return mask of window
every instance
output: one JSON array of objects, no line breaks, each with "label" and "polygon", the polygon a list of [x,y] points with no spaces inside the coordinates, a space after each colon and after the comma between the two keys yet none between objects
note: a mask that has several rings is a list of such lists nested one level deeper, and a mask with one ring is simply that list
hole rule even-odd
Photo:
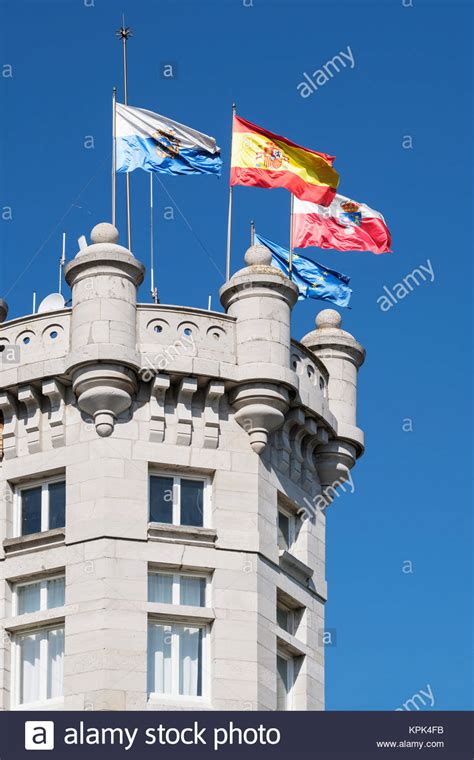
[{"label": "window", "polygon": [[279,507],[278,514],[278,546],[280,550],[284,550],[290,552],[296,540],[296,516],[292,514],[287,510]]},{"label": "window", "polygon": [[206,495],[208,483],[205,479],[192,479],[176,476],[158,476],[152,475],[150,479],[150,521],[170,524],[202,527],[205,523],[205,509]]},{"label": "window", "polygon": [[203,656],[206,627],[197,625],[155,622],[150,622],[148,628],[148,695],[155,695],[199,697],[203,697]]},{"label": "window", "polygon": [[33,487],[21,488],[17,491],[17,506],[16,535],[24,536],[65,526],[65,481],[55,481],[37,485]]},{"label": "window", "polygon": [[14,701],[17,706],[31,705],[63,697],[64,628],[60,627],[39,629],[17,635],[13,641],[14,651]]},{"label": "window", "polygon": [[15,584],[14,589],[14,600],[13,607],[15,616],[54,608],[63,606],[65,602],[65,576],[60,576],[32,582]]},{"label": "window", "polygon": [[182,605],[188,605],[202,607],[206,607],[206,578],[198,575],[174,574],[170,572],[151,572],[148,576],[148,602]]},{"label": "window", "polygon": [[287,710],[291,709],[292,695],[292,690],[294,685],[295,675],[295,659],[282,653],[277,653],[277,710]]},{"label": "window", "polygon": [[277,610],[277,621],[279,626],[285,631],[292,635],[294,635],[296,631],[296,627],[295,612],[285,607],[278,605]]},{"label": "window", "polygon": [[278,590],[277,603],[277,622],[280,628],[293,636],[297,634],[299,626],[303,616],[305,609],[287,594],[284,594],[282,591]]}]

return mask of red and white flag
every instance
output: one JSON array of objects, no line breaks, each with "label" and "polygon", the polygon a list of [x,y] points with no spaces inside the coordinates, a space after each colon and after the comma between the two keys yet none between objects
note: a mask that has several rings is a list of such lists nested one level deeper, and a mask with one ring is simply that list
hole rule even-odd
[{"label": "red and white flag", "polygon": [[365,204],[356,202],[337,193],[330,205],[326,207],[294,197],[293,230],[293,247],[303,247],[314,246],[325,249],[335,249],[343,251],[371,251],[376,254],[390,252],[391,236],[382,215]]}]

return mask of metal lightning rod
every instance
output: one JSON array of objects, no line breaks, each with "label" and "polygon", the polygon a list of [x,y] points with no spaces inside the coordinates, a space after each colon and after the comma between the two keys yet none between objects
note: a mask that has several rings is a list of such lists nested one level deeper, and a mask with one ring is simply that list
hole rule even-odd
[{"label": "metal lightning rod", "polygon": [[[120,27],[116,34],[122,40],[123,52],[123,67],[124,89],[124,104],[128,106],[128,92],[127,69],[127,41],[132,35],[131,29],[125,26],[125,21],[123,16],[121,29]],[[130,191],[130,176],[128,172],[126,174],[126,191],[127,213],[128,246],[128,248],[131,252],[132,241],[131,236],[131,214]]]},{"label": "metal lightning rod", "polygon": [[112,129],[113,133],[112,156],[112,224],[116,227],[116,86],[113,87],[112,108]]},{"label": "metal lightning rod", "polygon": [[62,252],[59,263],[59,285],[58,292],[62,295],[62,283],[63,271],[66,259],[66,234],[67,233],[63,232],[62,241]]},{"label": "metal lightning rod", "polygon": [[150,171],[150,187],[149,185],[150,193],[150,290],[153,303],[159,303],[158,295],[158,291],[155,286],[154,275],[154,214],[153,191],[153,173]]},{"label": "metal lightning rod", "polygon": [[290,209],[290,234],[289,257],[289,276],[290,280],[292,279],[293,259],[293,228],[294,206],[294,196],[291,192]]},{"label": "metal lightning rod", "polygon": [[[232,223],[232,213],[233,187],[229,182],[229,191],[228,214],[227,241],[226,264],[226,281],[230,280],[231,245]],[[232,151],[233,135],[234,117],[236,113],[236,104],[232,103],[232,117],[230,159],[230,163],[232,163]]]}]

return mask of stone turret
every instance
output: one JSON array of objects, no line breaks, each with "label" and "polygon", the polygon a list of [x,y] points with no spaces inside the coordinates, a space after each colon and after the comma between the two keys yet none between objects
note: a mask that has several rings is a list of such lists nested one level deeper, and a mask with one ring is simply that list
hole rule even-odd
[{"label": "stone turret", "polygon": [[92,245],[80,250],[73,261],[66,267],[65,276],[72,289],[71,352],[68,358],[67,369],[71,374],[73,388],[80,410],[93,418],[97,433],[104,438],[113,432],[116,416],[130,408],[133,396],[137,389],[137,373],[140,367],[140,359],[136,349],[136,293],[144,275],[144,267],[127,249],[117,244],[119,233],[112,224],[104,223],[96,225],[91,233]]},{"label": "stone turret", "polygon": [[365,357],[365,350],[354,338],[351,334],[341,328],[341,315],[335,310],[327,309],[320,312],[316,318],[316,329],[303,337],[301,342],[311,350],[324,364],[329,372],[328,391],[329,408],[338,421],[338,436],[316,451],[316,460],[323,487],[346,477],[348,471],[355,463],[356,458],[363,450],[363,432],[356,426],[357,394],[357,376],[359,367],[363,364]]},{"label": "stone turret", "polygon": [[247,251],[244,259],[247,266],[236,273],[220,290],[221,302],[228,314],[236,318],[236,341],[237,361],[240,370],[239,383],[231,395],[230,401],[235,411],[235,420],[249,433],[251,446],[259,454],[265,447],[270,433],[282,424],[289,407],[289,391],[282,382],[282,369],[290,367],[290,323],[291,311],[298,297],[297,286],[271,265],[271,252],[263,246],[253,245]]}]

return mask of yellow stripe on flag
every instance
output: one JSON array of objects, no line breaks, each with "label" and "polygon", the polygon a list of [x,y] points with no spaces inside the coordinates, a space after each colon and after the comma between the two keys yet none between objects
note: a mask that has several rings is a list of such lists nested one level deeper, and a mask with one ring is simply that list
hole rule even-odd
[{"label": "yellow stripe on flag", "polygon": [[238,132],[233,133],[231,167],[247,168],[275,172],[291,172],[298,176],[306,183],[336,188],[339,181],[339,173],[323,158],[302,148],[292,146],[277,139],[270,140],[267,136],[251,132]]}]

